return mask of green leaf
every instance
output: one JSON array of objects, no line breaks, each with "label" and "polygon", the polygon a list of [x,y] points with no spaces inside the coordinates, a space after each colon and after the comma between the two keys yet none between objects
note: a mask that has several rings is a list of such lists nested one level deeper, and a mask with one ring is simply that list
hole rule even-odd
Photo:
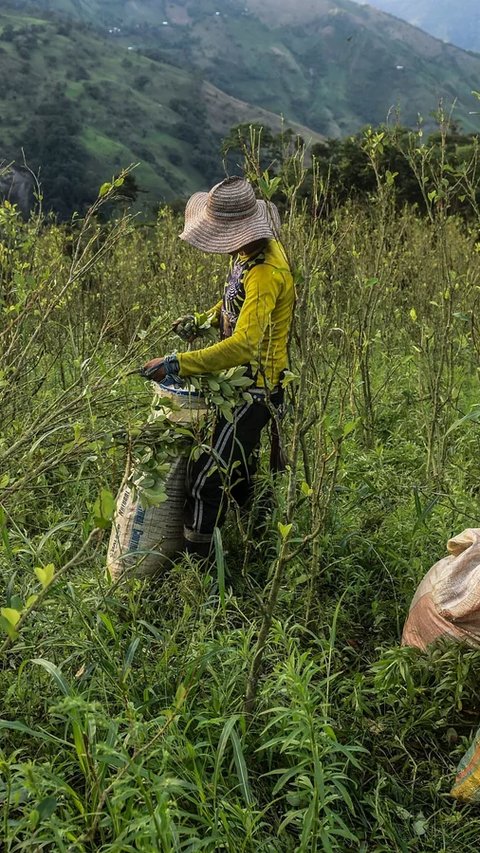
[{"label": "green leaf", "polygon": [[158,506],[168,500],[168,496],[164,489],[156,490],[158,489],[146,489],[142,487],[138,489],[140,503],[144,509],[155,506]]},{"label": "green leaf", "polygon": [[296,375],[292,372],[288,370],[285,370],[281,383],[282,388],[285,388],[290,384],[296,380]]},{"label": "green leaf", "polygon": [[216,792],[222,761],[226,746],[231,734],[231,732],[238,718],[238,715],[234,715],[226,720],[222,731],[219,740],[216,752],[215,764],[212,783],[214,792]]},{"label": "green leaf", "polygon": [[414,307],[412,307],[409,312],[409,315],[412,321],[415,322],[416,322],[417,318],[417,315],[416,311]]},{"label": "green leaf", "polygon": [[13,629],[18,623],[21,617],[21,612],[13,608],[8,607],[0,608],[0,613],[3,617]]},{"label": "green leaf", "polygon": [[234,419],[232,409],[227,406],[221,406],[223,407],[219,407],[219,410],[227,422],[232,423]]},{"label": "green leaf", "polygon": [[69,696],[73,695],[72,690],[59,668],[55,664],[45,659],[41,658],[39,659],[32,659],[32,663],[42,666],[54,679],[61,691],[65,696]]},{"label": "green leaf", "polygon": [[288,524],[285,525],[279,522],[278,525],[278,529],[283,540],[286,540],[290,533],[293,526],[293,524],[292,523]]},{"label": "green leaf", "polygon": [[417,817],[413,824],[413,829],[416,835],[420,837],[426,834],[427,828],[427,821],[424,816],[422,812],[420,812]]},{"label": "green leaf", "polygon": [[112,184],[109,182],[104,182],[101,186],[99,190],[99,196],[100,198],[105,196],[112,188]]},{"label": "green leaf", "polygon": [[60,522],[59,522],[51,527],[47,531],[41,538],[38,543],[37,548],[37,552],[39,552],[43,549],[45,545],[58,531],[63,530],[71,530],[76,526],[76,522],[69,520],[65,520]]},{"label": "green leaf", "polygon": [[469,421],[475,422],[476,423],[480,421],[480,405],[477,404],[468,414],[457,420],[451,425],[445,434],[446,437],[449,433],[456,429],[463,424]]},{"label": "green leaf", "polygon": [[258,180],[258,185],[260,190],[262,194],[266,199],[270,200],[278,188],[282,180],[280,176],[277,176],[270,178],[268,171],[264,171],[262,175]]},{"label": "green leaf", "polygon": [[310,497],[313,493],[313,489],[309,486],[307,482],[303,481],[300,488],[303,495],[307,496],[305,497]]},{"label": "green leaf", "polygon": [[240,740],[234,728],[231,729],[230,737],[233,748],[235,765],[241,789],[246,805],[250,805],[253,804],[254,800],[250,786],[247,767],[243,753]]},{"label": "green leaf", "polygon": [[231,384],[235,387],[249,387],[252,383],[252,379],[247,376],[241,376],[232,379]]},{"label": "green leaf", "polygon": [[3,729],[21,732],[33,738],[39,739],[51,743],[58,745],[70,746],[69,742],[50,734],[42,729],[33,729],[19,721],[12,721],[0,719],[0,730]]},{"label": "green leaf", "polygon": [[360,419],[356,419],[346,422],[343,428],[343,438],[347,437],[356,430],[360,422]]},{"label": "green leaf", "polygon": [[2,542],[5,549],[6,554],[11,560],[13,557],[13,552],[11,547],[8,529],[6,519],[6,515],[4,509],[0,505],[0,538]]},{"label": "green leaf", "polygon": [[34,570],[34,572],[41,584],[43,589],[47,588],[52,581],[55,573],[55,569],[53,564],[48,564],[45,568],[37,567]]},{"label": "green leaf", "polygon": [[81,724],[77,718],[77,714],[74,712],[71,722],[73,738],[75,749],[82,771],[86,776],[88,773],[88,767],[86,743]]},{"label": "green leaf", "polygon": [[16,594],[13,594],[10,599],[9,604],[10,607],[18,611],[22,612],[24,608],[23,601],[20,595]]},{"label": "green leaf", "polygon": [[135,654],[140,643],[140,637],[137,636],[133,638],[127,650],[124,661],[121,674],[121,678],[122,682],[125,681],[131,670]]},{"label": "green leaf", "polygon": [[57,800],[53,797],[50,796],[45,798],[37,805],[36,810],[38,814],[40,821],[48,819],[55,812],[57,805]]},{"label": "green leaf", "polygon": [[109,490],[103,488],[92,507],[95,525],[101,528],[108,528],[110,525],[115,511],[116,503],[114,496]]},{"label": "green leaf", "polygon": [[102,612],[98,612],[98,617],[104,625],[111,636],[116,641],[116,633],[110,617],[106,614]]},{"label": "green leaf", "polygon": [[223,547],[220,529],[217,527],[214,528],[214,540],[215,558],[217,570],[217,577],[219,590],[220,600],[222,607],[225,608],[225,568]]},{"label": "green leaf", "polygon": [[187,691],[184,684],[180,683],[177,689],[175,697],[175,706],[177,710],[181,708],[185,701],[187,695]]}]

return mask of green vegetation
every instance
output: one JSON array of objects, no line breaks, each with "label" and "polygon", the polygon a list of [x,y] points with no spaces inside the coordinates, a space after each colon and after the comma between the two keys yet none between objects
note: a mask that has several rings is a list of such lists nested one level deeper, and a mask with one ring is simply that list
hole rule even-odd
[{"label": "green vegetation", "polygon": [[440,99],[447,111],[454,105],[454,116],[463,132],[476,130],[472,92],[479,87],[480,58],[438,41],[369,7],[342,0],[333,5],[323,0],[312,10],[312,3],[254,0],[245,7],[244,0],[223,0],[219,11],[211,0],[175,2],[68,2],[57,3],[9,0],[0,13],[0,60],[4,79],[9,81],[0,92],[3,131],[1,158],[22,162],[22,147],[32,168],[44,172],[45,204],[65,218],[92,199],[102,178],[119,170],[121,165],[138,162],[139,207],[151,210],[160,202],[182,198],[222,177],[219,151],[221,140],[234,124],[255,122],[279,132],[283,120],[307,141],[318,142],[321,135],[338,138],[356,132],[365,125],[400,119],[403,125],[415,127],[421,114],[427,131],[432,128]]},{"label": "green vegetation", "polygon": [[[219,137],[207,127],[205,113],[198,101],[198,86],[192,75],[111,45],[84,26],[50,22],[36,22],[3,14],[0,18],[0,44],[2,68],[11,88],[2,91],[3,145],[2,155],[19,161],[21,145],[29,165],[40,172],[48,206],[68,216],[86,199],[92,199],[105,171],[118,171],[121,163],[140,162],[137,178],[152,205],[162,199],[183,195],[204,179],[202,169],[208,171],[212,151],[218,149]],[[197,139],[183,140],[184,115],[176,102],[185,103],[197,128]],[[197,166],[191,163],[196,150]]]},{"label": "green vegetation", "polygon": [[[327,135],[338,136],[353,132],[366,123],[377,124],[385,120],[390,110],[400,107],[403,122],[412,127],[419,113],[428,118],[442,97],[450,104],[456,99],[456,113],[466,130],[471,129],[471,93],[479,77],[480,59],[450,45],[445,45],[396,19],[385,17],[370,6],[361,6],[350,0],[319,0],[314,4],[302,0],[294,5],[284,0],[223,0],[218,10],[213,0],[176,0],[172,3],[141,0],[135,4],[123,1],[76,3],[65,1],[54,10],[99,28],[104,34],[115,25],[122,31],[109,40],[131,46],[178,67],[194,70],[223,91],[250,104],[258,105]],[[43,12],[54,5],[39,0],[24,7]]]},{"label": "green vegetation", "polygon": [[[210,575],[184,560],[154,582],[113,586],[104,575],[106,533],[129,447],[115,441],[119,431],[134,439],[148,415],[152,393],[130,370],[175,345],[168,326],[181,312],[207,309],[220,293],[225,259],[200,254],[178,241],[179,221],[165,208],[151,225],[140,227],[126,215],[102,224],[101,211],[123,187],[105,185],[91,212],[68,228],[20,218],[7,203],[0,208],[0,290],[2,305],[0,399],[4,424],[0,444],[0,696],[0,826],[4,850],[107,851],[363,851],[367,853],[466,853],[475,847],[480,827],[477,808],[457,805],[447,797],[457,764],[479,722],[479,652],[444,644],[425,655],[399,646],[402,625],[417,583],[453,533],[478,523],[478,252],[477,175],[474,163],[452,183],[444,135],[433,158],[426,147],[410,146],[411,165],[421,177],[426,213],[396,205],[396,176],[381,164],[386,138],[373,130],[362,143],[376,184],[366,204],[352,199],[333,209],[324,178],[313,182],[315,207],[298,202],[306,173],[296,152],[279,174],[286,200],[284,240],[294,266],[298,295],[293,336],[288,410],[283,429],[289,468],[275,485],[271,517],[258,524],[255,506],[247,517],[231,513]],[[246,172],[268,197],[279,189],[278,181],[258,172],[255,157],[246,149]],[[457,193],[471,200],[471,223],[452,214]],[[258,495],[271,486],[264,449]]]},{"label": "green vegetation", "polygon": [[[378,188],[378,177],[381,172],[395,188],[394,203],[399,211],[407,204],[425,215],[430,215],[432,202],[440,188],[442,197],[447,194],[449,214],[459,213],[467,220],[478,217],[480,197],[477,187],[477,177],[479,158],[479,140],[475,134],[462,134],[441,109],[437,114],[440,129],[426,135],[421,127],[415,133],[404,127],[367,127],[355,135],[341,139],[325,139],[309,147],[310,163],[297,194],[312,208],[323,214],[350,199],[367,203]],[[222,144],[222,154],[227,167],[232,169],[248,146],[254,147],[260,168],[276,176],[273,186],[273,199],[280,209],[288,207],[289,199],[286,190],[285,172],[293,155],[304,147],[304,141],[289,129],[277,135],[259,125],[240,124],[232,129]],[[320,180],[324,191],[318,204],[316,186]],[[376,169],[372,168],[370,145],[375,147]],[[442,187],[437,187],[434,176],[440,170],[442,174]],[[461,191],[467,185],[468,192]]]},{"label": "green vegetation", "polygon": [[0,57],[2,72],[9,85],[0,92],[3,132],[1,158],[22,162],[22,148],[29,166],[40,174],[45,206],[66,218],[92,200],[104,175],[119,170],[122,164],[139,163],[136,178],[140,190],[139,207],[152,210],[159,202],[182,197],[221,178],[223,174],[219,154],[221,139],[226,129],[222,114],[232,114],[232,123],[242,118],[262,120],[277,129],[282,125],[280,117],[260,109],[236,102],[219,90],[206,90],[192,63],[184,63],[179,55],[171,65],[171,57],[159,51],[133,49],[129,42],[105,35],[105,29],[97,30],[89,24],[55,18],[42,20],[11,11],[0,12]]}]

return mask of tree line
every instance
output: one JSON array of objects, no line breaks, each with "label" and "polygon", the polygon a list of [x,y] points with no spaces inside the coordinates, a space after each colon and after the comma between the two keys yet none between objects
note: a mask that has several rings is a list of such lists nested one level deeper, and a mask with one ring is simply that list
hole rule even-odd
[{"label": "tree line", "polygon": [[[437,202],[441,201],[442,192],[449,197],[449,212],[467,216],[472,209],[472,199],[480,205],[480,192],[476,189],[479,155],[478,138],[472,134],[464,134],[455,125],[447,125],[423,137],[422,131],[401,127],[366,127],[351,137],[326,139],[316,143],[306,150],[304,175],[296,197],[316,213],[313,186],[323,185],[322,206],[330,209],[351,199],[367,202],[377,191],[380,178],[393,186],[396,206],[411,205],[423,214],[427,211],[435,193]],[[86,179],[89,155],[80,141],[80,120],[74,104],[60,87],[47,99],[43,100],[31,117],[26,134],[25,153],[29,165],[39,176],[42,189],[44,209],[55,214],[61,220],[68,220],[75,211],[81,214],[94,199],[97,190]],[[280,134],[259,125],[240,124],[234,127],[223,141],[216,155],[213,150],[205,151],[196,136],[193,140],[196,164],[205,174],[205,183],[211,182],[221,163],[227,174],[238,173],[240,164],[254,138],[261,168],[272,177],[292,168],[292,154],[305,151],[305,141],[289,129]],[[135,202],[144,187],[139,187],[132,175],[129,185],[129,200]],[[471,187],[464,192],[447,193],[448,189],[459,186],[468,173]],[[272,197],[281,209],[287,202],[280,189]],[[444,188],[434,185],[432,177],[440,168]],[[185,200],[180,198],[172,202],[173,209],[181,209]],[[187,114],[181,136],[187,141]]]}]

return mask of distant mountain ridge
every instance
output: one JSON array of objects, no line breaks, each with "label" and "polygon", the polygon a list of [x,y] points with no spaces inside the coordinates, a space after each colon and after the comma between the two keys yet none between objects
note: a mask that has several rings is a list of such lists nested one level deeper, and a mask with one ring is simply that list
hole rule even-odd
[{"label": "distant mountain ridge", "polygon": [[[251,36],[254,45],[260,21],[264,27],[254,75],[248,74],[248,65],[237,52],[235,59],[239,72],[230,82],[231,56],[227,47],[224,56],[218,46],[211,62],[206,67],[207,75],[222,88],[251,102],[261,102],[271,110],[280,111],[327,135],[344,135],[364,124],[383,122],[398,106],[401,121],[409,125],[415,125],[419,114],[431,125],[431,115],[442,98],[448,105],[457,100],[457,119],[467,127],[476,128],[469,116],[469,109],[476,106],[470,91],[477,88],[479,62],[461,50],[445,45],[406,23],[368,7],[360,7],[349,0],[298,0],[251,0],[244,26],[245,41]],[[218,42],[227,46],[235,37],[233,27],[226,18],[222,37]]]},{"label": "distant mountain ridge", "polygon": [[[457,103],[456,116],[466,129],[475,129],[468,112],[475,107],[470,91],[479,87],[480,60],[454,47],[442,43],[397,18],[351,0],[225,0],[45,0],[25,2],[17,0],[16,7],[66,14],[94,24],[103,35],[118,44],[155,54],[163,61],[203,75],[207,81],[233,97],[286,117],[326,135],[343,135],[368,122],[377,123],[385,120],[390,111],[399,107],[402,121],[410,125],[416,122],[419,112],[428,121],[440,98]],[[392,5],[398,0],[377,0]],[[108,33],[117,26],[121,33]],[[418,8],[430,0],[419,0]]]},{"label": "distant mountain ridge", "polygon": [[[438,38],[468,50],[480,52],[480,3],[476,0],[461,0],[457,3],[450,0],[369,0],[371,5],[406,21]],[[357,1],[363,4],[363,0]]]},{"label": "distant mountain ridge", "polygon": [[[366,125],[397,120],[414,127],[420,114],[428,128],[434,126],[433,114],[442,98],[448,111],[455,102],[454,117],[467,132],[477,130],[477,120],[468,114],[478,107],[471,91],[480,88],[480,58],[431,37],[399,19],[349,0],[234,0],[7,0],[0,15],[0,74],[9,83],[0,94],[4,131],[0,157],[17,158],[22,144],[36,163],[56,152],[67,170],[70,144],[70,159],[91,184],[128,162],[140,161],[139,182],[148,188],[152,199],[182,196],[223,176],[218,144],[232,124],[258,122],[280,129],[282,117],[306,138],[349,135]],[[57,122],[68,143],[62,149],[53,130]]]}]

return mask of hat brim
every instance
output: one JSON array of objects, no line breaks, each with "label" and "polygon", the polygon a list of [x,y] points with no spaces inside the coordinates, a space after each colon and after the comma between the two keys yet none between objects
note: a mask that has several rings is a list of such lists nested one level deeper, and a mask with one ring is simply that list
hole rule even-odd
[{"label": "hat brim", "polygon": [[179,237],[195,247],[205,252],[216,253],[229,253],[237,251],[244,246],[257,240],[277,238],[280,225],[280,219],[276,206],[272,203],[267,203],[262,200],[257,200],[257,208],[255,213],[247,218],[221,222],[209,216],[207,212],[208,192],[198,192],[189,199],[186,212],[185,227]]}]

